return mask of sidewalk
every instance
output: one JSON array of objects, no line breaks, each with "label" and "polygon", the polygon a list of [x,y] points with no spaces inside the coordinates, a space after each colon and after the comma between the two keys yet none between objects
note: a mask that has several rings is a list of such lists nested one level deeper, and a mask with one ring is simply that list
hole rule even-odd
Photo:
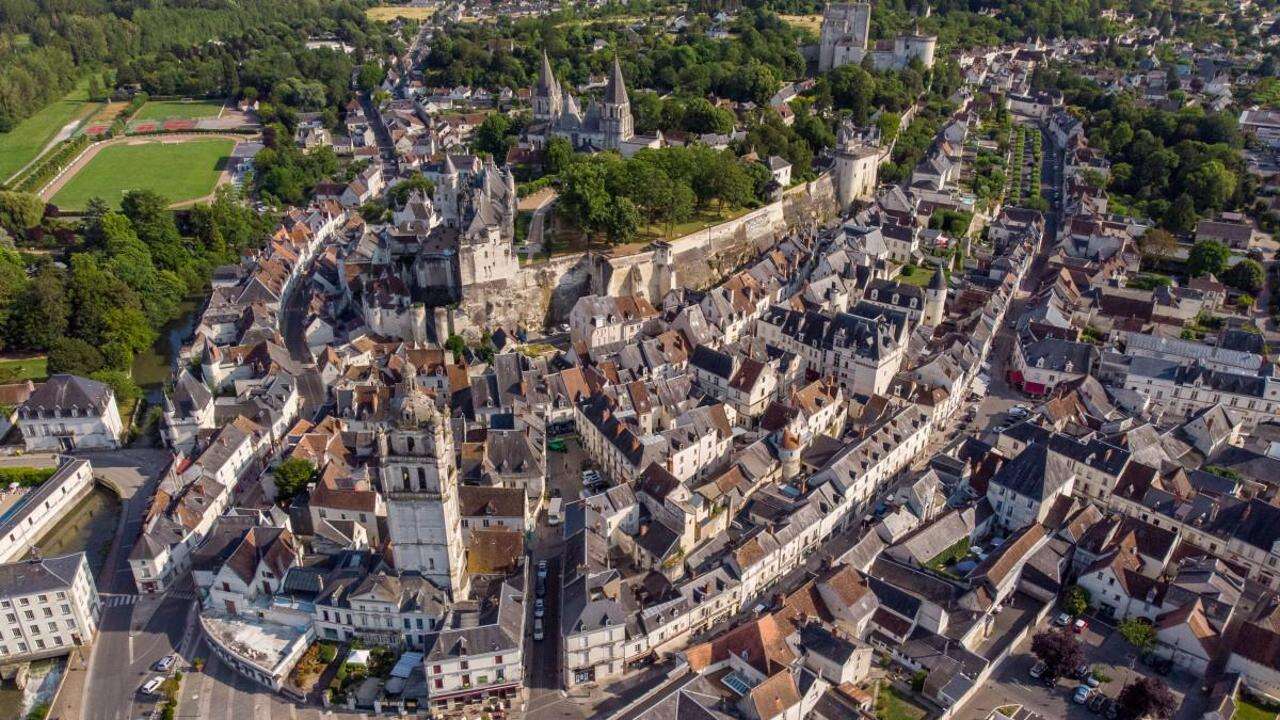
[{"label": "sidewalk", "polygon": [[81,715],[82,700],[85,694],[88,675],[87,664],[84,659],[83,653],[92,649],[88,647],[77,650],[68,656],[66,672],[50,705],[48,720],[78,720]]}]

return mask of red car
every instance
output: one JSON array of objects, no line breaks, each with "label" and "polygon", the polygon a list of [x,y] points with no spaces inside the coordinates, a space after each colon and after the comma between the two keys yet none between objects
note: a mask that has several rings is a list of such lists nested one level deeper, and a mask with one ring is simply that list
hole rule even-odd
[{"label": "red car", "polygon": [[1083,632],[1088,626],[1087,620],[1080,618],[1076,619],[1072,625],[1073,633],[1079,634]]}]

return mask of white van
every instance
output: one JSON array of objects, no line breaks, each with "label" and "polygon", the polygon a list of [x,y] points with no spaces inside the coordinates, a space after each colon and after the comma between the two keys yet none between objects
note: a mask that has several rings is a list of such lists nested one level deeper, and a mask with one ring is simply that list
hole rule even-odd
[{"label": "white van", "polygon": [[562,503],[562,498],[556,497],[550,500],[547,519],[549,526],[557,526],[563,522]]},{"label": "white van", "polygon": [[154,696],[158,694],[160,688],[163,683],[163,678],[159,676],[156,676],[149,679],[140,689],[142,694],[150,696]]}]

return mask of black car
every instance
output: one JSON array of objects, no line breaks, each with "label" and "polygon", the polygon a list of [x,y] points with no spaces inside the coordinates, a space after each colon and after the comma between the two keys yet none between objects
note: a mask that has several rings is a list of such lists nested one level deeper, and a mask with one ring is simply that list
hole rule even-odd
[{"label": "black car", "polygon": [[1104,717],[1108,720],[1117,720],[1120,710],[1119,705],[1114,699],[1107,698],[1103,712]]},{"label": "black car", "polygon": [[1045,674],[1040,678],[1040,682],[1047,687],[1051,688],[1056,686],[1058,682],[1058,677],[1049,674]]},{"label": "black car", "polygon": [[1095,693],[1093,697],[1088,702],[1087,706],[1090,711],[1096,714],[1103,712],[1106,703],[1108,699],[1106,696],[1100,693]]}]

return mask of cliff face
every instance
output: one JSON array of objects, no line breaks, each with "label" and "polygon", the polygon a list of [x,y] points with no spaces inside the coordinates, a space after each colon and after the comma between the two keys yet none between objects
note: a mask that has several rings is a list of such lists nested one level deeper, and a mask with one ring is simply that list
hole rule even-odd
[{"label": "cliff face", "polygon": [[513,330],[518,327],[535,330],[565,322],[576,300],[584,294],[641,294],[655,303],[673,286],[701,289],[709,288],[765,250],[789,228],[832,216],[839,211],[831,176],[825,174],[813,182],[790,189],[782,199],[732,220],[671,241],[667,257],[651,249],[620,257],[581,253],[523,265],[512,280],[466,286],[461,301],[448,311],[452,331],[474,341],[487,328],[502,327]]}]

